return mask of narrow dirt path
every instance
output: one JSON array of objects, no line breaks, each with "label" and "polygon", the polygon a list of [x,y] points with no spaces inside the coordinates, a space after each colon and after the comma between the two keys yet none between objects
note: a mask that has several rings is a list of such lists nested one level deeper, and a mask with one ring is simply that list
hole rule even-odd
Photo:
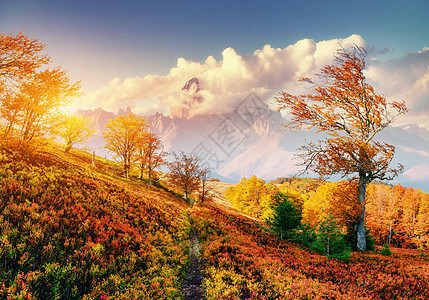
[{"label": "narrow dirt path", "polygon": [[187,276],[184,285],[185,299],[190,300],[198,300],[203,299],[203,289],[202,284],[203,278],[201,273],[200,252],[200,244],[197,233],[194,227],[193,221],[191,217],[189,210],[188,213],[188,218],[191,225],[190,238],[189,236],[190,256],[190,264],[187,272]]}]

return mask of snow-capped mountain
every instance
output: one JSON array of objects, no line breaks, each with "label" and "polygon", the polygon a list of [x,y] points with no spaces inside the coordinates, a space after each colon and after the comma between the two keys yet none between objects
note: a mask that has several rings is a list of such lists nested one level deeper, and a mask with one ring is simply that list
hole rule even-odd
[{"label": "snow-capped mountain", "polygon": [[[166,152],[183,151],[199,155],[205,163],[211,167],[213,176],[231,182],[255,175],[266,180],[287,176],[295,176],[299,171],[298,162],[294,155],[299,147],[307,141],[315,140],[317,136],[313,133],[300,131],[289,132],[279,125],[283,121],[280,113],[265,110],[265,113],[251,119],[244,119],[237,113],[188,117],[170,117],[159,113],[146,117],[151,131],[157,134],[162,138]],[[404,165],[404,173],[392,182],[415,187],[429,192],[429,131],[414,125],[409,125],[398,127],[388,127],[379,134],[378,138],[397,147],[393,164],[400,163]],[[119,115],[99,108],[95,110],[78,111],[81,115],[94,118],[93,125],[100,131],[90,142],[100,155],[110,157],[103,147],[104,142],[101,136],[102,130],[109,120]],[[118,113],[132,113],[129,108]]]}]

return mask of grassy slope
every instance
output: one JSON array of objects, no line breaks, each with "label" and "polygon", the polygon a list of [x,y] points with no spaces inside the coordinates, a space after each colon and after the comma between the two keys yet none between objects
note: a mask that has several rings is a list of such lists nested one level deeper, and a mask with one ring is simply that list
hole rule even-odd
[{"label": "grassy slope", "polygon": [[0,283],[0,298],[20,299],[133,299],[137,298],[156,299],[180,299],[182,295],[182,284],[188,261],[187,237],[189,226],[186,216],[187,205],[183,201],[160,189],[141,188],[142,182],[122,179],[116,175],[120,173],[114,164],[98,159],[95,168],[90,167],[91,156],[81,151],[73,150],[71,154],[65,154],[55,147],[51,147],[47,152],[32,151],[28,153],[0,149]]},{"label": "grassy slope", "polygon": [[[182,286],[188,260],[187,239],[189,224],[186,218],[187,205],[180,199],[161,189],[148,189],[145,183],[137,180],[127,180],[120,177],[120,169],[114,164],[98,157],[95,168],[91,167],[91,155],[77,149],[66,155],[57,147],[50,147],[48,152],[27,154],[0,149],[0,298],[43,299],[179,299],[183,297]],[[202,242],[201,256],[203,265],[205,296],[209,299],[425,299],[429,293],[429,263],[427,257],[420,257],[416,251],[394,251],[392,258],[373,253],[353,254],[349,262],[344,263],[326,258],[294,244],[279,241],[255,221],[218,202],[207,201],[195,206],[191,212]],[[218,193],[226,188],[219,182]]]},{"label": "grassy slope", "polygon": [[194,216],[202,242],[202,263],[204,267],[204,285],[207,299],[426,299],[429,292],[429,251],[392,249],[393,256],[383,256],[375,252],[353,253],[348,262],[332,260],[292,243],[279,241],[253,219],[242,215],[234,210],[214,202],[208,201],[195,207]]}]

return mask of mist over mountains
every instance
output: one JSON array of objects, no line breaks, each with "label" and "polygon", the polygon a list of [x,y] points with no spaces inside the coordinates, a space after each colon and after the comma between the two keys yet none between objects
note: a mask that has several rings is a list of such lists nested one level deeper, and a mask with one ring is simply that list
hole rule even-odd
[{"label": "mist over mountains", "polygon": [[[200,115],[190,117],[185,113],[181,116],[168,116],[158,113],[146,117],[150,130],[160,136],[164,144],[165,152],[182,151],[196,154],[212,171],[211,176],[218,178],[226,182],[236,182],[242,178],[254,175],[266,180],[297,175],[300,169],[296,157],[297,149],[307,141],[315,140],[317,136],[312,132],[296,131],[292,132],[284,130],[281,125],[283,118],[281,114],[264,106],[254,94],[250,94],[233,112],[224,114]],[[429,130],[410,124],[397,127],[388,127],[378,134],[378,139],[396,146],[396,152],[393,164],[401,163],[404,167],[404,173],[390,183],[394,184],[399,183],[429,192]],[[117,114],[98,108],[94,110],[79,110],[75,113],[94,119],[92,124],[97,130],[97,134],[89,141],[89,148],[101,156],[112,157],[104,148],[102,132],[109,120],[121,115],[132,113],[129,107],[125,109],[120,109]]]}]

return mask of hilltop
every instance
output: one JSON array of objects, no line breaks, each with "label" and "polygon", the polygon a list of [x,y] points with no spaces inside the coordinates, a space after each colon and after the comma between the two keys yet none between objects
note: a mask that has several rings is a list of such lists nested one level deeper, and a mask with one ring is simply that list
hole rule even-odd
[{"label": "hilltop", "polygon": [[[191,209],[186,202],[163,182],[161,187],[149,188],[145,182],[133,177],[127,180],[120,177],[121,170],[113,163],[97,156],[95,166],[91,166],[91,154],[73,148],[70,154],[63,154],[61,146],[54,144],[28,151],[0,147],[0,221],[1,225],[0,250],[1,279],[0,294],[2,298],[18,299],[183,299],[189,263],[189,237],[192,228],[201,245],[192,251],[201,259],[203,296],[208,299],[424,299],[429,292],[428,251],[393,249],[393,256],[383,256],[375,252],[355,253],[345,262],[327,258],[300,245],[276,239],[262,220],[250,218],[231,208],[224,202],[209,200],[197,204]],[[217,188],[217,198],[223,200],[222,193],[228,185],[221,182],[211,181]]]}]

